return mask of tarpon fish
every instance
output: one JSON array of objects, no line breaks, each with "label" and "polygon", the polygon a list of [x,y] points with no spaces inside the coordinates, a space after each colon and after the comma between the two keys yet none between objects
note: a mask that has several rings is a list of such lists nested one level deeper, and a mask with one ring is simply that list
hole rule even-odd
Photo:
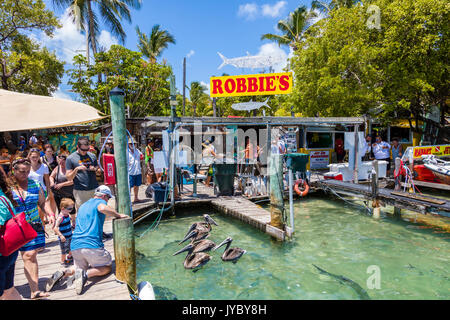
[{"label": "tarpon fish", "polygon": [[361,299],[362,300],[370,300],[370,298],[366,291],[358,284],[352,280],[341,275],[336,275],[328,272],[313,264],[313,266],[319,270],[322,274],[325,274],[337,280],[342,284],[349,286],[354,290],[355,290],[358,295]]},{"label": "tarpon fish", "polygon": [[251,55],[240,57],[232,58],[228,59],[219,52],[218,51],[218,55],[222,58],[223,62],[218,69],[220,69],[226,65],[230,65],[234,66],[238,68],[248,68],[253,69],[270,67],[279,62],[283,59],[281,57],[261,55],[257,56],[249,56]]},{"label": "tarpon fish", "polygon": [[250,102],[236,103],[231,106],[233,108],[232,109],[240,111],[250,111],[256,109],[258,109],[264,106],[270,107],[267,103],[269,99],[268,97],[265,102],[254,102],[251,100]]}]

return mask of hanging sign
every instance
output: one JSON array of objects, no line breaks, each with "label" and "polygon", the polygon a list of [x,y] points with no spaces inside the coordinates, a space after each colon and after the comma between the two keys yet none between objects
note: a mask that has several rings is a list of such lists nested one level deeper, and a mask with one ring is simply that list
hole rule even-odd
[{"label": "hanging sign", "polygon": [[211,77],[210,80],[210,97],[216,97],[245,96],[262,95],[288,94],[292,92],[293,80],[292,72],[287,72],[285,73],[275,73],[263,74],[245,75],[233,76]]},{"label": "hanging sign", "polygon": [[435,146],[414,147],[413,150],[414,150],[413,155],[415,159],[419,158],[423,155],[447,156],[450,156],[450,145],[437,145]]},{"label": "hanging sign", "polygon": [[329,163],[329,151],[310,151],[310,169],[320,169],[327,168],[327,167]]}]

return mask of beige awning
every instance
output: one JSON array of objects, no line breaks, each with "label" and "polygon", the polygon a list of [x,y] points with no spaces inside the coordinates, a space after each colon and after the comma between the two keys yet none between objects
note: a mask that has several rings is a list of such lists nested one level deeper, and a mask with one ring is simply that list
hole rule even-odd
[{"label": "beige awning", "polygon": [[19,93],[0,89],[0,132],[53,128],[79,124],[99,120],[106,117],[96,109],[85,104],[71,100],[52,97],[35,95]]}]

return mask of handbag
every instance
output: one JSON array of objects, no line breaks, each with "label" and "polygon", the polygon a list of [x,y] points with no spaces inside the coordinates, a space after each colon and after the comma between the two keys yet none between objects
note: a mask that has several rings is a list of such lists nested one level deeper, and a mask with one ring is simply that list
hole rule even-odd
[{"label": "handbag", "polygon": [[12,216],[4,225],[0,227],[0,254],[3,256],[8,256],[16,251],[24,245],[32,240],[37,237],[37,233],[27,221],[24,211],[16,215],[7,200],[2,196],[0,198],[1,202],[7,206]]}]

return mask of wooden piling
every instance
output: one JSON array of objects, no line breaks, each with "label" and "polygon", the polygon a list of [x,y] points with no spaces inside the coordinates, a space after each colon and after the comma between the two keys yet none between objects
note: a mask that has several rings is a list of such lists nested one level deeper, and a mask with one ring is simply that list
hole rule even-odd
[{"label": "wooden piling", "polygon": [[283,155],[276,154],[272,154],[269,162],[270,194],[270,204],[271,220],[270,225],[271,225],[279,229],[284,230],[283,211],[284,211],[283,186]]},{"label": "wooden piling", "polygon": [[380,202],[378,198],[379,183],[378,176],[378,161],[374,159],[373,164],[374,171],[372,174],[372,200],[373,214],[373,218],[377,219],[380,218],[381,209],[380,206]]},{"label": "wooden piling", "polygon": [[114,248],[116,267],[116,277],[117,279],[126,283],[133,289],[137,289],[136,276],[135,249],[134,232],[133,221],[131,217],[123,219],[113,219]]}]

